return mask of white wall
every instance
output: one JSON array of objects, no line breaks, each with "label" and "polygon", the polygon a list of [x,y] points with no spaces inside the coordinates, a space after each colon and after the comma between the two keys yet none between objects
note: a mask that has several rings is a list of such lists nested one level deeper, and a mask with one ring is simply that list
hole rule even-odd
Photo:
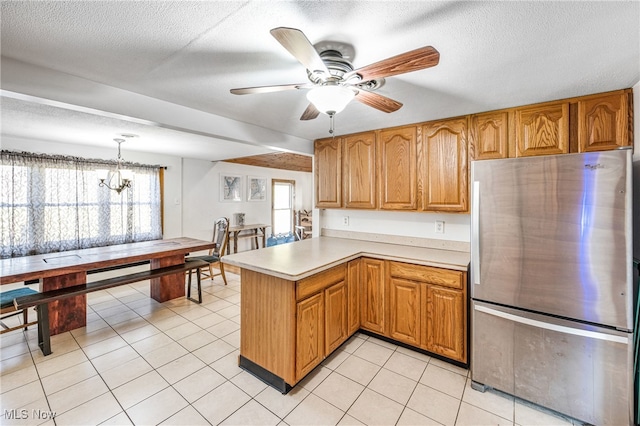
[{"label": "white wall", "polygon": [[[203,239],[211,239],[213,221],[218,217],[225,216],[234,224],[233,213],[245,213],[245,224],[251,224],[260,223],[271,224],[271,183],[272,179],[294,180],[296,190],[295,209],[312,209],[312,174],[308,173],[266,168],[221,162],[216,162],[188,159],[183,159],[183,235]],[[220,176],[226,174],[238,175],[242,176],[243,193],[242,202],[220,202]],[[267,199],[263,201],[247,201],[247,184],[248,176],[267,178]],[[250,240],[239,240],[239,251],[249,248]]]},{"label": "white wall", "polygon": [[[449,214],[418,212],[396,212],[341,209],[326,209],[319,212],[323,228],[348,231],[405,236],[470,242],[470,214]],[[445,221],[444,233],[435,233],[435,221]],[[344,216],[348,216],[348,225],[343,224]]]},{"label": "white wall", "polygon": [[[167,166],[165,172],[164,239],[183,236],[204,239],[211,239],[213,219],[222,216],[233,218],[233,213],[240,212],[246,213],[246,223],[271,223],[271,178],[296,180],[296,209],[310,209],[312,205],[312,174],[218,162],[188,159],[178,157],[132,151],[123,144],[122,157],[126,161]],[[0,148],[38,153],[66,155],[98,159],[114,159],[117,155],[117,145],[110,149],[79,145],[17,138],[3,136]],[[246,190],[244,200],[238,203],[219,203],[219,173],[229,173],[243,176],[246,188],[246,176],[268,177],[269,181],[267,202],[246,202]],[[249,241],[245,239],[239,249],[245,248]]]}]

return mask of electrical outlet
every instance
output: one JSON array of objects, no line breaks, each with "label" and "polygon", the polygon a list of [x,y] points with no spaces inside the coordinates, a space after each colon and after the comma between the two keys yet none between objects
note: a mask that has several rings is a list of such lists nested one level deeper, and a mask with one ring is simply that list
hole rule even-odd
[{"label": "electrical outlet", "polygon": [[345,226],[349,226],[349,216],[343,216],[343,225]]},{"label": "electrical outlet", "polygon": [[444,221],[435,221],[435,233],[444,233],[444,229],[445,223]]}]

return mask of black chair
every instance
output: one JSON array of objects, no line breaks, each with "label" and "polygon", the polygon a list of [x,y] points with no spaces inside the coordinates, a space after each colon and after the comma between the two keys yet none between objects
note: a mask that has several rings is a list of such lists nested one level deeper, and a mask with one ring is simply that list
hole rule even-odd
[{"label": "black chair", "polygon": [[[209,250],[209,255],[191,256],[186,257],[185,261],[188,262],[192,260],[202,260],[207,262],[208,266],[200,268],[193,268],[202,274],[202,278],[210,278],[212,281],[216,275],[221,275],[226,286],[227,282],[224,270],[224,265],[220,260],[225,252],[228,243],[229,225],[229,219],[225,217],[217,218],[214,224],[213,236],[212,240],[216,246]],[[187,294],[188,299],[202,303],[201,280],[197,279],[198,300],[191,299],[191,275],[194,270],[190,270]],[[214,273],[214,266],[219,269],[220,273]]]},{"label": "black chair", "polygon": [[[39,293],[38,292],[28,287],[24,287],[0,293],[0,325],[2,328],[0,334],[16,330],[23,328],[25,331],[31,325],[37,324],[37,320],[35,321],[28,322],[28,314],[27,309],[16,310],[13,302],[15,298]],[[15,326],[7,326],[2,320],[21,314],[23,315],[23,323]]]}]

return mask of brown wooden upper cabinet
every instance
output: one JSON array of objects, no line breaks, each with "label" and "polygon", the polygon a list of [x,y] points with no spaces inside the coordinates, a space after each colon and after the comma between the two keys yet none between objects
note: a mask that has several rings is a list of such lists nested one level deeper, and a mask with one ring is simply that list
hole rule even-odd
[{"label": "brown wooden upper cabinet", "polygon": [[554,102],[518,108],[515,109],[515,133],[516,157],[569,153],[569,102]]},{"label": "brown wooden upper cabinet", "polygon": [[509,126],[509,115],[507,111],[504,110],[472,115],[470,118],[469,140],[470,152],[470,158],[477,160],[508,158],[509,154],[508,150]]},{"label": "brown wooden upper cabinet", "polygon": [[422,193],[422,209],[426,211],[455,212],[468,212],[467,117],[457,118],[426,123],[422,127],[422,157],[424,164],[421,168],[423,174]]},{"label": "brown wooden upper cabinet", "polygon": [[342,182],[344,202],[344,207],[349,208],[372,209],[377,208],[376,195],[376,141],[375,132],[374,131],[343,137],[342,168]]},{"label": "brown wooden upper cabinet", "polygon": [[403,210],[417,210],[417,146],[416,125],[403,127],[381,130],[378,135],[378,160],[380,204],[380,209]]},{"label": "brown wooden upper cabinet", "polygon": [[342,151],[340,138],[329,138],[315,141],[315,172],[316,208],[338,208],[342,207],[342,203],[341,196],[342,192],[341,165],[341,159]]},{"label": "brown wooden upper cabinet", "polygon": [[578,102],[578,144],[579,152],[599,151],[612,149],[629,145],[629,95],[627,91],[620,91],[600,96],[589,97]]},{"label": "brown wooden upper cabinet", "polygon": [[482,113],[461,117],[371,131],[335,138],[320,139],[315,142],[315,165],[316,207],[321,208],[344,208],[424,211],[429,212],[468,212],[469,177],[469,160],[495,159],[608,150],[633,144],[633,122],[632,89],[616,91]]}]

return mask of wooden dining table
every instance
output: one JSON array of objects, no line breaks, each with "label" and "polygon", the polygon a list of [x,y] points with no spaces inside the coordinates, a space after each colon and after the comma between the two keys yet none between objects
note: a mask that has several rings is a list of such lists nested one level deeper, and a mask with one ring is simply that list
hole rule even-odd
[{"label": "wooden dining table", "polygon": [[[214,246],[214,242],[183,237],[115,245],[4,259],[0,259],[0,285],[38,279],[41,291],[45,291],[85,284],[87,280],[87,273],[92,270],[115,267],[149,261],[151,270],[185,263],[185,255],[193,252],[210,249]],[[49,304],[49,318],[51,335],[57,334],[86,326],[86,294],[60,300]],[[150,296],[157,301],[161,302],[185,296],[184,272],[150,280]]]},{"label": "wooden dining table", "polygon": [[[233,253],[238,253],[238,240],[249,238],[255,242],[255,249],[259,249],[259,237],[262,241],[262,248],[266,247],[266,228],[272,226],[268,224],[258,224],[236,225],[229,227],[229,244],[227,244],[227,254],[230,254],[232,244],[233,248]],[[253,248],[253,242],[252,244],[252,250]]]}]

